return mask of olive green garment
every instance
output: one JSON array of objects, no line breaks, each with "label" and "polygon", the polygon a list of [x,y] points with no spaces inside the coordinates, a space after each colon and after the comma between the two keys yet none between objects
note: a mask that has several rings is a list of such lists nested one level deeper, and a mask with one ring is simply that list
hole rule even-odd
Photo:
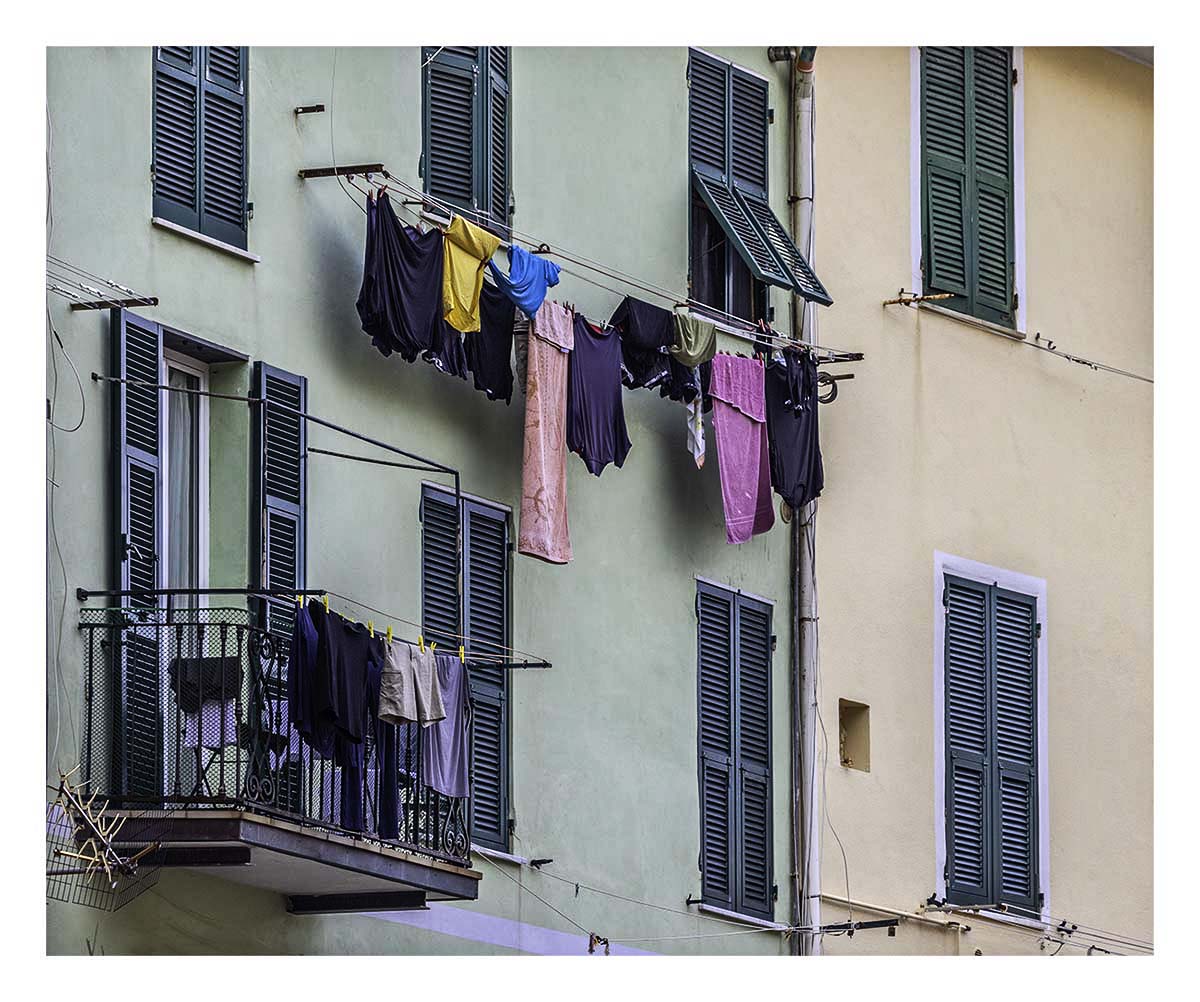
[{"label": "olive green garment", "polygon": [[681,365],[693,368],[712,359],[716,352],[716,330],[713,323],[676,312],[674,319],[675,325],[675,341],[669,351]]}]

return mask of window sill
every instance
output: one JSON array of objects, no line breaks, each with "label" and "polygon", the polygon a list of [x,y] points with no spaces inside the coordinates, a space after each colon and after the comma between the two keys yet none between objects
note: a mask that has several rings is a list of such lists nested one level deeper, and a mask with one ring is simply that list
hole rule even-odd
[{"label": "window sill", "polygon": [[921,302],[917,304],[920,310],[929,312],[955,320],[967,325],[1013,340],[1027,340],[1027,333],[1010,328],[941,306],[931,302]]},{"label": "window sill", "polygon": [[232,256],[253,263],[258,263],[262,260],[260,256],[198,232],[161,217],[152,217],[151,221],[154,226],[164,229]]},{"label": "window sill", "polygon": [[471,852],[473,852],[495,861],[508,863],[520,866],[529,865],[529,859],[524,857],[477,845],[472,843],[470,847]]},{"label": "window sill", "polygon": [[1045,931],[1050,928],[1050,923],[1046,920],[1033,918],[1028,916],[1012,913],[999,912],[987,910],[969,913],[976,917],[1003,924],[1007,924]]},{"label": "window sill", "polygon": [[765,931],[784,932],[788,930],[788,925],[770,921],[699,902],[697,908],[700,913],[706,914],[760,928]]}]

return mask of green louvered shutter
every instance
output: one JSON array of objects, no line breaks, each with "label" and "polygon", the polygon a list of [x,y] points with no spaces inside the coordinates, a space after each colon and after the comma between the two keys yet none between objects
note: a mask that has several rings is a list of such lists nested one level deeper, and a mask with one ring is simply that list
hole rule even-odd
[{"label": "green louvered shutter", "polygon": [[730,174],[734,183],[739,189],[750,190],[764,197],[767,191],[768,97],[768,83],[763,79],[731,66],[730,75]]},{"label": "green louvered shutter", "polygon": [[421,569],[423,634],[426,640],[458,648],[458,635],[462,633],[460,615],[458,522],[452,495],[426,488],[422,493],[420,517],[422,525],[422,550]]},{"label": "green louvered shutter", "polygon": [[735,791],[738,822],[738,879],[735,905],[738,911],[768,919],[773,916],[773,886],[770,699],[771,647],[771,611],[768,605],[738,595],[736,602],[736,725],[737,743]]},{"label": "green louvered shutter", "polygon": [[196,231],[200,230],[200,194],[199,171],[200,143],[200,79],[201,47],[185,46],[159,46],[154,49],[153,130],[152,136],[153,216],[164,218]]},{"label": "green louvered shutter", "polygon": [[[475,843],[507,851],[509,807],[508,670],[472,662],[469,670],[473,713],[471,731],[472,762],[471,837]],[[472,652],[506,655],[508,644],[508,521],[506,513],[470,500],[463,501],[464,543],[464,616]]]},{"label": "green louvered shutter", "polygon": [[495,227],[506,234],[509,224],[511,143],[510,106],[510,75],[511,49],[503,46],[489,46],[487,50],[488,81],[486,154],[487,172],[486,195],[486,208]]},{"label": "green louvered shutter", "polygon": [[1012,50],[1002,47],[926,47],[922,49],[922,152],[923,266],[926,292],[951,292],[956,296],[943,305],[998,323],[1011,324],[1014,316],[1014,271],[1012,77]]},{"label": "green louvered shutter", "polygon": [[734,681],[735,613],[733,595],[700,581],[697,593],[698,632],[698,723],[702,898],[706,903],[733,909],[738,878],[735,851],[737,816],[734,797],[735,753]]},{"label": "green louvered shutter", "polygon": [[924,269],[927,291],[950,292],[967,299],[970,286],[968,135],[967,50],[961,47],[927,47],[922,50],[922,131],[924,240]]},{"label": "green louvered shutter", "polygon": [[465,210],[479,207],[483,170],[476,140],[481,128],[478,114],[479,96],[479,47],[429,47],[421,50],[424,64],[424,151],[423,162],[425,189],[430,195]]},{"label": "green louvered shutter", "polygon": [[943,600],[946,608],[944,655],[945,668],[946,802],[947,855],[946,872],[947,897],[956,903],[991,904],[991,871],[992,763],[989,756],[990,736],[992,730],[989,609],[989,587],[947,575]]},{"label": "green louvered shutter", "polygon": [[[112,310],[110,333],[112,375],[152,386],[113,382],[110,414],[113,500],[112,568],[114,589],[155,591],[165,586],[161,546],[165,494],[162,449],[164,417],[163,392],[155,387],[162,381],[163,345],[161,325],[122,310]],[[162,794],[162,682],[159,670],[157,631],[152,627],[133,627],[113,634],[120,702],[114,745],[114,773],[121,792],[133,797],[154,797]],[[142,594],[124,599],[122,605],[152,609],[162,603],[158,595]]]},{"label": "green louvered shutter", "polygon": [[240,46],[210,46],[203,49],[203,64],[201,108],[201,174],[200,231],[206,235],[243,249],[247,246],[247,129],[248,49]]},{"label": "green louvered shutter", "polygon": [[1001,47],[972,48],[974,214],[976,237],[974,248],[975,302],[977,312],[989,319],[1004,323],[1010,322],[1013,314],[1013,278],[1014,256],[1012,187],[1012,58],[1010,49]]},{"label": "green louvered shutter", "polygon": [[262,621],[283,654],[289,653],[296,606],[291,592],[306,588],[306,422],[294,412],[306,412],[307,386],[306,378],[256,361],[253,376],[253,397],[270,402],[255,406],[252,413],[252,453],[254,459],[254,493],[253,562],[254,586],[285,592],[261,602]]},{"label": "green louvered shutter", "polygon": [[1040,911],[1039,886],[1037,867],[1037,711],[1037,619],[1035,598],[993,587],[995,651],[995,757],[996,767],[994,855],[997,862],[997,900],[1033,912]]},{"label": "green louvered shutter", "polygon": [[729,132],[728,65],[692,48],[689,52],[688,78],[689,88],[689,155],[691,164],[723,182],[728,182]]}]

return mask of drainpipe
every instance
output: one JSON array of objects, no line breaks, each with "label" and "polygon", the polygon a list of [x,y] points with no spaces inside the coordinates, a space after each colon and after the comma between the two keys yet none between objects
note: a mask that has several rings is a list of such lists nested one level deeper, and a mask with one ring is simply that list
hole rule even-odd
[{"label": "drainpipe", "polygon": [[[793,598],[792,735],[792,830],[793,836],[792,925],[809,929],[820,927],[820,809],[817,799],[816,769],[817,692],[816,687],[817,648],[816,639],[815,539],[811,540],[816,501],[792,515]],[[789,140],[789,219],[792,238],[811,263],[813,243],[813,169],[812,156],[814,47],[771,47],[767,53],[772,62],[789,62],[788,118]],[[791,335],[815,344],[815,310],[803,307],[800,298],[793,293],[790,305]],[[821,953],[820,936],[809,932],[792,936],[792,952],[803,956]]]}]

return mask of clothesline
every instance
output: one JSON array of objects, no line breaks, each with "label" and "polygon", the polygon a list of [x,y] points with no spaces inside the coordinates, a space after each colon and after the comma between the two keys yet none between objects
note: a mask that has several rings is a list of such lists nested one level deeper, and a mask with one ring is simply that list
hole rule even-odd
[{"label": "clothesline", "polygon": [[[846,362],[862,360],[862,353],[802,342],[774,331],[763,331],[753,322],[725,311],[676,294],[668,289],[565,249],[552,246],[512,227],[509,232],[518,240],[532,248],[535,253],[549,254],[671,303],[676,308],[685,307],[700,317],[714,323],[722,332],[749,342],[766,342],[777,348],[802,349],[825,354],[824,362]],[[486,223],[490,222],[486,214],[476,210],[459,208],[420,190],[385,170],[381,171],[386,181],[381,182],[369,174],[363,175],[363,179],[380,193],[390,187],[396,187],[423,206],[434,206],[452,218],[455,214],[476,219]],[[623,298],[626,293],[573,270],[561,266],[564,272]],[[403,200],[401,206],[420,221],[445,229],[442,219],[426,211],[417,213]],[[353,182],[353,174],[346,177],[356,190],[369,198],[369,193]],[[513,242],[501,239],[501,247],[511,247]]]}]

